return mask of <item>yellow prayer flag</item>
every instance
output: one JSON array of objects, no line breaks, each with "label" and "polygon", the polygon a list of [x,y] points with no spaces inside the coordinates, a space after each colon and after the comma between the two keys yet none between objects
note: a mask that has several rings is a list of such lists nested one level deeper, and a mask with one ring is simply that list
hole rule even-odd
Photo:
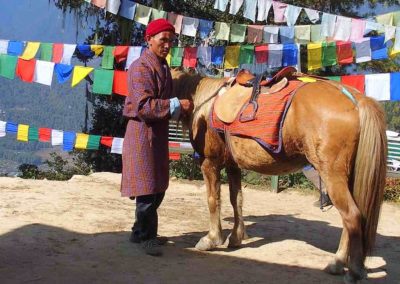
[{"label": "yellow prayer flag", "polygon": [[170,66],[171,60],[171,56],[172,58],[171,53],[171,49],[166,58],[166,60],[168,64],[168,66]]},{"label": "yellow prayer flag", "polygon": [[313,78],[307,77],[298,77],[297,79],[303,82],[309,83],[316,82],[317,80]]},{"label": "yellow prayer flag", "polygon": [[393,14],[392,12],[390,13],[384,14],[376,16],[375,17],[377,22],[383,25],[393,25]]},{"label": "yellow prayer flag", "polygon": [[89,135],[87,134],[81,133],[77,133],[76,136],[75,148],[78,149],[87,149],[88,139],[89,141]]},{"label": "yellow prayer flag", "polygon": [[308,59],[308,70],[312,70],[317,69],[322,67],[322,43],[311,43],[307,45]]},{"label": "yellow prayer flag", "polygon": [[71,87],[73,87],[75,86],[86,77],[89,73],[93,71],[94,68],[90,67],[79,66],[75,66],[73,72],[72,82],[71,83]]},{"label": "yellow prayer flag", "polygon": [[240,46],[227,46],[225,50],[225,57],[224,68],[226,69],[230,69],[239,67],[239,60]]},{"label": "yellow prayer flag", "polygon": [[34,58],[40,46],[40,42],[28,42],[28,43],[24,51],[24,52],[20,58],[25,60],[29,60]]},{"label": "yellow prayer flag", "polygon": [[400,50],[395,50],[393,47],[390,51],[389,55],[391,56],[389,57],[393,57],[391,58],[398,56],[396,55],[400,54]]},{"label": "yellow prayer flag", "polygon": [[27,142],[28,140],[28,135],[29,125],[19,124],[18,125],[17,136],[17,140]]},{"label": "yellow prayer flag", "polygon": [[104,48],[104,46],[102,45],[90,45],[91,49],[91,51],[93,51],[94,52],[96,56],[98,56],[103,52]]}]

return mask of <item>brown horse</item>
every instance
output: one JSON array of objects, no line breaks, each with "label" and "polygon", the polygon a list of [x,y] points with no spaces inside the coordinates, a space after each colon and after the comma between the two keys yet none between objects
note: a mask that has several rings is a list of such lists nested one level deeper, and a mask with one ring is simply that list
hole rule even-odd
[{"label": "brown horse", "polygon": [[[296,91],[286,115],[282,131],[283,151],[278,155],[270,153],[253,139],[218,133],[210,127],[210,112],[217,93],[224,87],[225,79],[204,78],[179,71],[173,71],[174,89],[179,98],[192,98],[195,108],[192,116],[182,122],[188,126],[193,147],[201,155],[201,167],[206,185],[210,218],[210,228],[208,234],[199,240],[195,248],[201,250],[209,250],[224,243],[220,219],[220,170],[225,168],[228,176],[231,203],[234,211],[234,225],[229,238],[229,247],[238,247],[246,236],[242,213],[241,168],[269,175],[281,175],[296,171],[308,164],[313,165],[322,178],[333,203],[342,217],[343,229],[338,249],[334,258],[326,267],[326,271],[333,274],[343,274],[345,265],[349,270],[344,279],[348,283],[355,283],[365,275],[364,261],[374,245],[386,174],[386,151],[387,153],[385,115],[378,103],[347,86],[354,98],[355,103],[342,93],[340,84],[321,81],[305,84]],[[244,92],[240,86],[236,90]]]}]

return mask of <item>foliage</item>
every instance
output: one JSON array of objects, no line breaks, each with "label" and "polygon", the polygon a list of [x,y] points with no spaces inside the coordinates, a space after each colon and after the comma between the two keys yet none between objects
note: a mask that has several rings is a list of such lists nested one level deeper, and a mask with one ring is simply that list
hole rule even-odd
[{"label": "foliage", "polygon": [[170,176],[172,176],[180,179],[201,180],[203,179],[202,173],[199,165],[197,161],[193,159],[193,155],[186,154],[182,154],[180,159],[178,160],[170,160]]},{"label": "foliage", "polygon": [[22,173],[18,176],[25,179],[40,179],[42,176],[39,170],[38,166],[29,164],[21,164],[18,168],[18,170]]},{"label": "foliage", "polygon": [[400,202],[400,179],[392,178],[387,177],[386,182],[384,196],[384,200],[389,201]]}]

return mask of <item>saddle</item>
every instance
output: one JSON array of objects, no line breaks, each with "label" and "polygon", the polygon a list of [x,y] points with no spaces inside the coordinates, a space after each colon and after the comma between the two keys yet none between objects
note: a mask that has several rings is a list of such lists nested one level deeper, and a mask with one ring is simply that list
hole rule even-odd
[{"label": "saddle", "polygon": [[[225,123],[232,123],[237,117],[239,114],[239,122],[245,122],[254,120],[258,109],[257,99],[259,94],[272,94],[278,92],[286,87],[289,81],[296,76],[297,70],[293,67],[286,67],[273,76],[269,81],[262,75],[255,76],[246,70],[241,70],[238,74],[235,80],[231,85],[231,88],[218,97],[214,105],[214,111],[218,118]],[[247,112],[247,108],[252,108],[252,112]],[[242,115],[246,110],[246,113],[252,113],[249,115]]]}]

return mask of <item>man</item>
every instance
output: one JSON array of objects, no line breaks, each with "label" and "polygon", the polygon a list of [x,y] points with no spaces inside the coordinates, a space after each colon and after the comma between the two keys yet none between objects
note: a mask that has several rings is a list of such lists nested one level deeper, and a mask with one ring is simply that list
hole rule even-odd
[{"label": "man", "polygon": [[129,94],[126,99],[123,114],[129,120],[125,135],[122,156],[123,167],[122,174],[121,190],[122,196],[136,198],[136,220],[132,229],[130,241],[136,243],[141,243],[142,247],[147,254],[157,256],[162,254],[161,246],[167,242],[166,237],[157,237],[158,221],[157,209],[162,201],[169,182],[168,137],[168,119],[176,119],[181,115],[187,115],[193,111],[193,103],[188,100],[180,100],[171,97],[172,91],[172,80],[169,68],[165,59],[169,52],[175,37],[175,29],[166,19],[158,19],[149,23],[145,32],[145,37],[148,47],[137,60],[132,63],[128,71],[128,86]]}]

